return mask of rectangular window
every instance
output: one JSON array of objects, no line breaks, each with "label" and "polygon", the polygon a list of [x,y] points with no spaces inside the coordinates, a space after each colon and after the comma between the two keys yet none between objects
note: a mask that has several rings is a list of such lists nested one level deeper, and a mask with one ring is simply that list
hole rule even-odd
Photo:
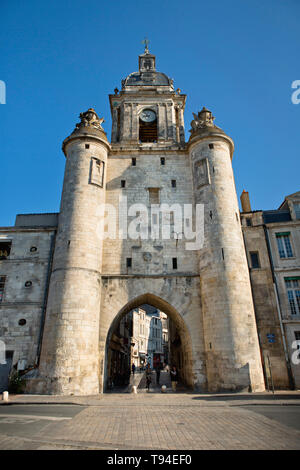
[{"label": "rectangular window", "polygon": [[149,203],[152,204],[159,204],[160,202],[159,192],[159,188],[148,188],[149,194]]},{"label": "rectangular window", "polygon": [[172,261],[173,269],[177,269],[177,258],[172,258]]},{"label": "rectangular window", "polygon": [[88,149],[89,149],[90,145],[89,144],[85,144],[85,148]]},{"label": "rectangular window", "polygon": [[3,242],[1,240],[0,245],[0,260],[4,260],[8,258],[10,254],[11,248],[11,244],[10,240],[8,243],[7,241]]},{"label": "rectangular window", "polygon": [[136,158],[132,158],[132,166],[136,166]]},{"label": "rectangular window", "polygon": [[4,290],[4,289],[6,277],[4,276],[0,276],[0,304],[3,298]]},{"label": "rectangular window", "polygon": [[276,237],[279,254],[280,258],[292,258],[293,254],[290,239],[290,234],[291,233],[288,232],[284,233],[276,233]]},{"label": "rectangular window", "polygon": [[125,188],[126,184],[126,181],[125,180],[121,180],[121,187],[124,188]]},{"label": "rectangular window", "polygon": [[161,165],[163,165],[164,167],[165,163],[165,158],[163,157],[159,160],[161,161]]},{"label": "rectangular window", "polygon": [[210,143],[212,144],[209,144],[209,148],[212,149],[214,148],[214,144]]},{"label": "rectangular window", "polygon": [[171,182],[172,186],[172,188],[176,188],[176,180],[172,180]]},{"label": "rectangular window", "polygon": [[260,265],[258,252],[250,252],[251,263],[251,267],[254,268],[260,268]]},{"label": "rectangular window", "polygon": [[250,218],[246,218],[246,225],[248,226],[252,226],[252,219]]},{"label": "rectangular window", "polygon": [[291,315],[300,315],[300,278],[296,278],[285,279],[285,283],[287,291],[288,299],[290,310]]},{"label": "rectangular window", "polygon": [[131,268],[132,266],[132,258],[127,258],[126,261],[127,268]]}]

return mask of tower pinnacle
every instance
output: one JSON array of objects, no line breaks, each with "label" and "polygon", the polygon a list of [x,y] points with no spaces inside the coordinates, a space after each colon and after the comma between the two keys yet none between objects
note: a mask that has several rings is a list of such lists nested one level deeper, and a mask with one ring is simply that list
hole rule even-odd
[{"label": "tower pinnacle", "polygon": [[145,37],[143,41],[142,40],[142,44],[144,44],[145,48],[144,53],[148,54],[149,52],[148,46],[150,41]]}]

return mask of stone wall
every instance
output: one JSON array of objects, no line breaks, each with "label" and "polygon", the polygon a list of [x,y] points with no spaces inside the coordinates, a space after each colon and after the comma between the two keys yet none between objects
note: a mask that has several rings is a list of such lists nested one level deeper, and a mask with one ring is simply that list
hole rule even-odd
[{"label": "stone wall", "polygon": [[[23,229],[9,228],[0,230],[0,241],[7,240],[12,242],[10,255],[7,260],[0,260],[0,276],[6,276],[3,300],[0,304],[0,340],[4,341],[7,351],[13,351],[13,362],[14,366],[19,360],[25,360],[26,368],[35,365],[41,325],[42,312],[46,289],[48,268],[51,252],[51,241],[55,234],[55,228],[50,229]],[[19,320],[25,320],[26,324],[20,325]],[[31,251],[33,246],[37,250]]]}]

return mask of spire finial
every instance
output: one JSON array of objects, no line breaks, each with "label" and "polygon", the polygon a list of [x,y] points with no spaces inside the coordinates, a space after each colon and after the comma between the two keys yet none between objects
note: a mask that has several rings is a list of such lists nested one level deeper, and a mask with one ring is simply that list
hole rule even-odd
[{"label": "spire finial", "polygon": [[145,53],[149,53],[149,51],[148,46],[150,41],[145,37],[143,41],[142,40],[142,44],[146,45],[145,46],[145,50],[144,51]]}]

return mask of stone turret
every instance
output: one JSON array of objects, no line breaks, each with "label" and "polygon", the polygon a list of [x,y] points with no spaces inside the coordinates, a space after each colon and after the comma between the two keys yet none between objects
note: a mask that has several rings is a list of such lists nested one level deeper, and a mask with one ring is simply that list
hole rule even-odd
[{"label": "stone turret", "polygon": [[199,262],[202,308],[206,355],[207,379],[209,391],[236,390],[246,390],[259,391],[264,390],[264,382],[252,298],[249,276],[239,216],[239,210],[231,162],[234,146],[232,139],[213,123],[214,118],[209,110],[204,108],[194,117],[189,142],[189,151],[193,176],[195,204],[204,204],[205,221],[204,226],[204,246],[199,251]]},{"label": "stone turret", "polygon": [[39,371],[39,377],[36,383],[36,392],[67,395],[71,394],[82,395],[99,393],[99,324],[101,287],[100,278],[102,259],[101,212],[101,204],[105,202],[106,166],[109,145],[104,131],[101,125],[104,120],[99,118],[94,109],[90,108],[87,112],[79,114],[81,121],[69,137],[64,140],[63,148],[66,158],[66,164],[59,220],[50,285]]},{"label": "stone turret", "polygon": [[242,207],[242,211],[245,212],[251,212],[251,207],[249,195],[248,191],[243,190],[243,191],[240,197]]}]

